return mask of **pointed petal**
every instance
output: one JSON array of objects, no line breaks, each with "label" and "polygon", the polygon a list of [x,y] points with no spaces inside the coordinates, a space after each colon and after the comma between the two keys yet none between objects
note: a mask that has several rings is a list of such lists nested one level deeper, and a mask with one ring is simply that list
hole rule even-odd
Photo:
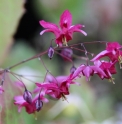
[{"label": "pointed petal", "polygon": [[60,22],[58,23],[60,23],[60,27],[63,29],[64,28],[69,28],[71,26],[72,22],[72,16],[70,12],[68,11],[70,10],[65,10],[61,16],[60,18]]},{"label": "pointed petal", "polygon": [[71,26],[69,30],[67,31],[70,33],[76,32],[80,32],[86,36],[87,36],[87,33],[85,31],[81,30],[80,29],[85,26],[83,25],[78,24],[76,25]]},{"label": "pointed petal", "polygon": [[101,79],[102,79],[107,76],[102,69],[96,66],[92,66],[92,68],[94,71],[94,73],[99,75]]},{"label": "pointed petal", "polygon": [[86,67],[85,69],[84,67],[83,74],[86,78],[88,82],[89,81],[89,77],[93,75],[93,71],[90,66],[86,66]]},{"label": "pointed petal", "polygon": [[40,25],[45,28],[50,29],[54,29],[58,30],[58,26],[56,24],[44,21],[45,20],[41,20],[40,22],[39,20]]},{"label": "pointed petal", "polygon": [[82,74],[82,70],[84,69],[85,65],[82,65],[78,67],[73,74],[72,76],[71,74],[71,80],[75,79],[77,77],[81,74]]},{"label": "pointed petal", "polygon": [[98,60],[103,57],[109,55],[110,52],[106,50],[105,50],[101,52],[92,59],[91,61],[95,61]]},{"label": "pointed petal", "polygon": [[39,21],[39,22],[42,27],[46,28],[46,30],[42,30],[44,31],[40,32],[40,36],[41,35],[46,32],[52,32],[56,35],[57,35],[61,32],[60,31],[57,25],[56,25],[52,23],[46,22],[43,20],[41,21]]}]

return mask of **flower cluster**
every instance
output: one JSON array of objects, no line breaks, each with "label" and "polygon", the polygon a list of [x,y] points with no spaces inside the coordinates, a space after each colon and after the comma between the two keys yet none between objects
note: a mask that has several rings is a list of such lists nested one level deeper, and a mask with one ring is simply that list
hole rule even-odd
[{"label": "flower cluster", "polygon": [[[9,70],[16,66],[28,61],[38,58],[41,61],[47,72],[46,74],[43,82],[35,82],[36,87],[33,92],[33,94],[36,94],[34,98],[33,97],[31,92],[27,90],[27,89],[23,82],[19,82],[19,86],[25,89],[23,95],[17,96],[14,97],[15,102],[13,103],[18,106],[18,111],[20,112],[22,107],[25,107],[27,113],[31,114],[36,112],[40,111],[43,105],[43,102],[47,102],[49,101],[46,97],[47,95],[53,98],[54,99],[58,100],[62,97],[62,100],[67,100],[66,95],[70,95],[70,86],[71,84],[75,84],[79,85],[79,84],[75,79],[82,77],[80,76],[85,76],[87,81],[89,81],[91,76],[95,74],[97,74],[103,81],[103,79],[107,79],[112,82],[114,83],[114,79],[112,75],[117,73],[116,70],[115,65],[118,61],[121,69],[122,57],[122,52],[121,50],[122,46],[117,42],[103,42],[106,43],[106,50],[104,50],[90,60],[88,56],[88,54],[92,54],[88,52],[87,51],[84,45],[85,43],[80,44],[83,47],[83,50],[73,46],[80,45],[78,44],[68,46],[68,42],[73,39],[73,33],[75,32],[79,32],[85,35],[86,37],[87,33],[84,31],[80,29],[85,26],[80,24],[72,25],[72,17],[71,13],[67,10],[65,10],[62,15],[61,14],[59,25],[60,23],[60,28],[55,24],[47,22],[43,20],[39,22],[41,26],[45,28],[42,32],[41,30],[40,36],[46,32],[50,32],[54,33],[55,37],[55,43],[56,43],[58,47],[54,47],[52,46],[52,42],[51,40],[51,45],[48,50],[44,52],[30,58],[12,66],[7,69],[3,70],[1,73],[3,72],[2,77],[3,81],[0,85],[0,94],[4,93],[3,85],[5,78],[5,74],[8,73],[14,75],[15,73],[10,72]],[[43,55],[48,54],[48,58],[52,59],[55,52],[64,58],[64,60],[69,60],[72,64],[72,66],[70,70],[70,74],[67,76],[53,76],[52,74],[47,68],[41,57]],[[86,63],[80,65],[76,68],[73,61],[73,56],[77,57],[73,52],[74,49],[85,53],[85,57]],[[22,75],[16,74],[17,75],[14,77],[18,76],[22,77]],[[104,56],[105,57],[109,58],[106,60],[104,60]],[[62,50],[59,53],[58,50]],[[93,64],[88,64],[91,63]]]},{"label": "flower cluster", "polygon": [[[122,47],[118,42],[114,42],[108,43],[106,41],[106,50],[102,51],[91,60],[89,62],[88,54],[87,56],[88,53],[83,43],[82,44],[84,50],[82,50],[85,54],[87,59],[85,64],[81,64],[80,66],[76,68],[73,63],[72,69],[71,67],[70,72],[71,73],[67,76],[59,76],[55,77],[50,74],[46,74],[44,82],[35,83],[37,87],[36,88],[33,92],[39,94],[37,98],[32,99],[32,96],[30,92],[26,90],[23,96],[19,96],[15,97],[15,103],[19,108],[19,112],[21,107],[25,107],[27,112],[30,114],[31,113],[35,113],[35,111],[39,111],[41,108],[45,99],[45,95],[48,95],[53,98],[58,100],[58,99],[62,98],[62,100],[67,100],[65,96],[70,94],[69,89],[71,84],[80,84],[75,81],[75,79],[82,77],[80,76],[85,76],[87,81],[89,81],[91,76],[95,74],[97,74],[102,80],[105,78],[114,83],[114,81],[112,77],[112,74],[116,74],[116,72],[115,65],[118,61],[121,66],[122,60],[122,51],[120,50]],[[43,20],[39,22],[41,26],[45,28],[45,30],[41,31],[40,35],[41,35],[46,32],[50,32],[54,33],[55,37],[55,42],[59,48],[63,48],[63,45],[65,45],[64,49],[62,49],[61,53],[57,53],[60,54],[64,59],[65,60],[70,60],[72,63],[73,54],[73,50],[69,47],[67,43],[71,40],[73,39],[73,33],[75,32],[79,32],[85,35],[86,37],[87,33],[84,31],[80,29],[85,26],[83,25],[78,24],[76,25],[72,25],[71,27],[72,21],[72,17],[71,13],[67,10],[65,10],[62,15],[61,14],[59,25],[60,23],[60,28],[55,24],[47,22]],[[48,50],[48,56],[51,60],[52,59],[55,52],[57,52],[55,48],[52,47],[52,42],[51,40],[51,45]],[[108,61],[103,60],[104,56],[105,58],[107,56],[109,58]],[[92,65],[88,64],[90,62],[94,63]]]}]

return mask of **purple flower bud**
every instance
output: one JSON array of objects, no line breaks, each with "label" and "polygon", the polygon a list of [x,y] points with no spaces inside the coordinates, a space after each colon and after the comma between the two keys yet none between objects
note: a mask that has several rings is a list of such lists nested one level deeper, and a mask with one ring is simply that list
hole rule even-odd
[{"label": "purple flower bud", "polygon": [[51,45],[48,51],[48,56],[51,60],[54,54],[54,50],[52,46]]},{"label": "purple flower bud", "polygon": [[73,74],[75,72],[76,68],[74,65],[73,65],[70,70],[70,73]]},{"label": "purple flower bud", "polygon": [[68,48],[64,48],[61,52],[62,55],[67,57],[68,58],[72,58],[73,53],[72,49]]},{"label": "purple flower bud", "polygon": [[[36,110],[38,113],[41,109],[43,105],[43,103],[40,98],[38,98],[35,104],[36,104]],[[40,96],[39,95],[39,97],[40,97]]]},{"label": "purple flower bud", "polygon": [[32,93],[26,89],[25,90],[25,91],[23,95],[24,100],[27,102],[31,104],[32,102]]}]

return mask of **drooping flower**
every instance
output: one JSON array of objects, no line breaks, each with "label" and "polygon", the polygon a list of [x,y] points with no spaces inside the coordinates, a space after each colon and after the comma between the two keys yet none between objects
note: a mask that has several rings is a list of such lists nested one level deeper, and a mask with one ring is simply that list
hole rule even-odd
[{"label": "drooping flower", "polygon": [[90,76],[94,76],[92,75],[97,74],[99,75],[102,80],[106,75],[103,70],[99,67],[94,65],[90,66],[92,65],[83,65],[83,64],[79,66],[74,72],[71,76],[71,79],[75,79],[80,76],[82,75],[85,76],[87,81],[91,80],[90,79]]},{"label": "drooping flower", "polygon": [[45,94],[49,95],[54,98],[58,99],[62,98],[63,100],[67,100],[66,99],[65,95],[69,95],[69,90],[70,84],[77,84],[77,83],[71,80],[70,79],[68,76],[60,76],[56,77],[52,77],[52,79],[43,83],[36,83],[36,85],[44,90]]},{"label": "drooping flower", "polygon": [[48,101],[45,97],[44,99],[44,95],[42,94],[38,95],[36,95],[34,99],[33,98],[31,103],[28,103],[28,102],[24,100],[23,96],[15,96],[14,99],[15,100],[14,104],[18,106],[18,112],[21,112],[22,107],[25,107],[27,113],[30,114],[35,113],[37,111],[41,110],[42,106],[43,106],[43,102],[48,102]]},{"label": "drooping flower", "polygon": [[72,17],[71,13],[67,10],[65,10],[62,15],[61,14],[59,25],[60,23],[60,28],[55,24],[47,22],[43,20],[39,21],[40,25],[45,28],[46,28],[46,29],[40,32],[40,36],[41,35],[46,32],[50,32],[54,33],[54,34],[56,38],[56,40],[55,41],[58,46],[62,46],[62,44],[63,44],[67,45],[67,41],[68,43],[70,39],[71,41],[73,37],[73,33],[75,32],[79,32],[85,35],[86,37],[87,33],[80,29],[85,26],[80,24],[75,25],[71,25],[72,23]]},{"label": "drooping flower", "polygon": [[109,42],[111,43],[107,43],[106,50],[105,50],[101,52],[92,59],[91,61],[95,61],[100,59],[106,56],[110,58],[110,59],[113,63],[117,61],[119,61],[119,65],[120,64],[122,63],[122,51],[120,50],[122,47],[118,42],[111,42],[113,43]]},{"label": "drooping flower", "polygon": [[110,61],[111,62],[103,61],[104,60],[100,61],[99,60],[94,62],[95,65],[100,67],[104,72],[106,75],[104,78],[109,79],[110,82],[113,82],[114,85],[114,78],[112,78],[112,74],[116,74],[117,72],[116,73],[115,63],[117,62],[114,62],[114,63]]}]

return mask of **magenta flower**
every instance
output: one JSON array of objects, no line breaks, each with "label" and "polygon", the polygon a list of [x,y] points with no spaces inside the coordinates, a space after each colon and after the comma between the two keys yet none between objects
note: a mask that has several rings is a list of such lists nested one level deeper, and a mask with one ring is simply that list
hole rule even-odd
[{"label": "magenta flower", "polygon": [[90,61],[95,61],[101,59],[103,57],[108,56],[112,62],[119,61],[119,65],[120,64],[122,63],[122,51],[119,49],[122,48],[122,46],[117,42],[113,42],[111,43],[107,43],[106,50],[105,50],[101,52],[95,57]]},{"label": "magenta flower", "polygon": [[87,81],[89,81],[91,75],[92,77],[94,74],[98,74],[102,80],[106,75],[102,69],[100,67],[96,66],[85,65],[81,65],[73,72],[75,73],[71,74],[71,79],[74,79],[81,76],[81,75],[85,76]]},{"label": "magenta flower", "polygon": [[41,88],[45,91],[45,94],[49,95],[54,98],[59,99],[62,97],[63,100],[67,100],[66,99],[65,95],[69,95],[69,90],[70,84],[76,84],[78,83],[74,82],[71,80],[70,79],[68,76],[59,76],[55,78],[53,77],[52,76],[52,80],[50,76],[50,80],[46,82],[42,83],[36,83],[37,86]]},{"label": "magenta flower", "polygon": [[60,28],[55,24],[47,22],[46,22],[43,20],[39,21],[40,25],[45,28],[46,28],[46,29],[40,32],[40,36],[41,35],[46,32],[50,32],[54,33],[54,34],[56,38],[55,42],[56,42],[57,45],[62,46],[62,44],[68,45],[67,44],[68,41],[69,43],[69,40],[72,40],[73,34],[75,32],[79,32],[85,35],[86,37],[87,33],[80,29],[85,26],[80,24],[75,25],[71,25],[72,23],[72,17],[71,13],[67,10],[65,10],[62,15],[61,14],[59,25],[60,23]]},{"label": "magenta flower", "polygon": [[106,75],[104,78],[109,79],[110,82],[113,82],[114,85],[114,80],[113,79],[115,78],[112,78],[112,74],[116,74],[116,70],[115,66],[116,62],[112,63],[113,62],[101,61],[97,60],[99,61],[95,61],[94,64],[98,66],[103,70]]},{"label": "magenta flower", "polygon": [[45,97],[44,99],[44,95],[42,94],[39,95],[39,93],[32,101],[31,103],[26,102],[23,97],[24,96],[15,96],[14,99],[15,100],[14,104],[18,106],[18,112],[21,112],[22,107],[25,107],[26,111],[28,114],[35,113],[35,112],[40,110],[43,105],[43,102],[48,102],[48,101]]}]

